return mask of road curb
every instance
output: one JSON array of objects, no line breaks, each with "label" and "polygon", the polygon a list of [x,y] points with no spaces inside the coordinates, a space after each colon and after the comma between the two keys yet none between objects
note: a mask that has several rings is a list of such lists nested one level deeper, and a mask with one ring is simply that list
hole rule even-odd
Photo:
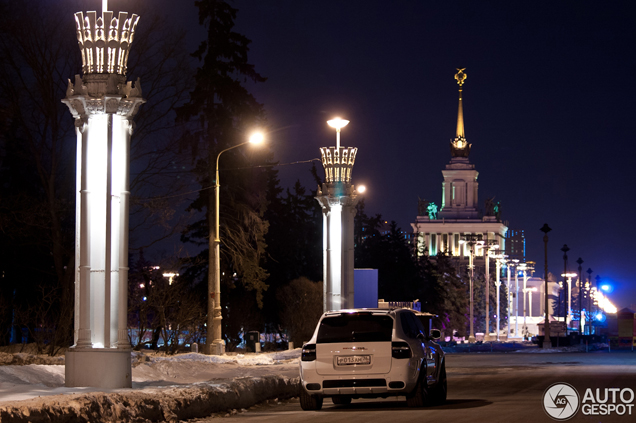
[{"label": "road curb", "polygon": [[0,406],[0,422],[5,423],[23,422],[40,423],[95,422],[156,422],[160,421],[175,422],[182,420],[205,417],[218,412],[234,409],[247,408],[259,402],[276,398],[282,399],[297,396],[300,385],[300,379],[279,376],[240,378],[229,381],[198,383],[184,387],[180,386],[113,393],[96,393],[73,395],[60,395],[17,402],[9,406]]}]

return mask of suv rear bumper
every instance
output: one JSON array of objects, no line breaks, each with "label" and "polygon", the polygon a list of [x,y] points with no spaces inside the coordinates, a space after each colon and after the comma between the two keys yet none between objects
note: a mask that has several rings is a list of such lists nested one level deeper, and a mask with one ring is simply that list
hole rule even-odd
[{"label": "suv rear bumper", "polygon": [[302,383],[303,387],[308,393],[313,395],[332,396],[343,395],[356,397],[357,396],[380,396],[387,395],[392,396],[405,395],[413,390],[416,385],[413,383],[406,383],[409,379],[406,371],[400,371],[394,366],[391,372],[384,374],[359,374],[355,375],[347,374],[341,376],[335,375],[323,375],[317,374],[310,362],[301,362],[300,369]]}]

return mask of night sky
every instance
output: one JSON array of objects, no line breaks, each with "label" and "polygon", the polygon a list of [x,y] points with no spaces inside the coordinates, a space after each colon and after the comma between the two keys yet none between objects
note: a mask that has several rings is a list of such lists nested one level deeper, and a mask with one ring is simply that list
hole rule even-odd
[{"label": "night sky", "polygon": [[[635,189],[633,117],[635,112],[631,71],[635,69],[636,1],[559,1],[542,2],[476,1],[334,1],[250,0],[231,3],[239,9],[236,30],[252,40],[250,60],[269,81],[249,88],[265,106],[269,125],[269,142],[277,160],[283,163],[319,158],[319,147],[335,145],[335,131],[324,123],[336,115],[352,121],[342,132],[342,145],[359,147],[352,182],[366,185],[367,214],[380,214],[409,232],[416,215],[418,197],[441,204],[442,170],[450,160],[449,140],[455,136],[458,92],[454,76],[457,67],[466,68],[467,79],[464,88],[464,114],[467,140],[472,144],[470,159],[479,172],[479,203],[492,196],[502,204],[502,218],[514,230],[526,230],[527,260],[537,261],[538,276],[543,276],[543,233],[539,230],[545,222],[550,226],[548,253],[550,271],[559,275],[563,272],[562,245],[569,245],[569,271],[575,270],[577,257],[583,258],[583,275],[588,268],[617,286],[609,298],[620,308],[636,304],[636,289],[633,278]],[[193,1],[155,0],[186,29],[194,49],[205,33],[199,26]],[[298,179],[309,188],[314,188],[307,164],[278,167],[283,188]],[[124,0],[110,2],[117,11]],[[143,32],[143,16],[138,30]]]}]

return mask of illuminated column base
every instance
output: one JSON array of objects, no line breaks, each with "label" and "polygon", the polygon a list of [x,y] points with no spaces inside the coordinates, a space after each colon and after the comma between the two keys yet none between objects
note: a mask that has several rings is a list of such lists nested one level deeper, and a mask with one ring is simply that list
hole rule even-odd
[{"label": "illuminated column base", "polygon": [[131,365],[131,357],[130,350],[126,350],[106,348],[79,349],[71,348],[66,352],[65,359],[65,387],[94,387],[111,389],[124,388],[132,388]]}]

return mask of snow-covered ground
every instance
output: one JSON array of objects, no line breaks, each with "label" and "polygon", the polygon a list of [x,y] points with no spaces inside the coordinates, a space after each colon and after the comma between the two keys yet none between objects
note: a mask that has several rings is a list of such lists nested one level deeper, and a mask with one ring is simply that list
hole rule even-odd
[{"label": "snow-covered ground", "polygon": [[[232,380],[238,378],[273,376],[278,375],[291,378],[298,377],[298,360],[300,356],[300,347],[293,350],[254,354],[236,354],[221,356],[212,356],[196,353],[188,353],[169,356],[147,352],[133,352],[133,386],[132,390],[141,390],[151,388],[182,386],[205,382],[216,382]],[[0,374],[0,404],[46,396],[64,394],[98,392],[125,392],[131,389],[65,388],[64,383],[64,356],[53,357],[24,353],[0,353]],[[515,351],[505,348],[509,343],[494,344],[493,352],[551,353],[585,351],[585,345],[579,345],[547,349],[537,348],[530,344]],[[589,345],[589,350],[607,349],[606,344]],[[465,352],[465,348],[444,348],[448,353]],[[481,348],[487,353],[489,348],[485,343]]]},{"label": "snow-covered ground", "polygon": [[[70,421],[93,422],[176,422],[208,416],[215,413],[230,414],[262,401],[297,396],[299,388],[299,365],[300,349],[283,352],[213,356],[191,353],[168,356],[152,353],[133,353],[133,389],[68,388],[64,386],[64,358],[22,353],[0,353],[0,422],[65,422]],[[519,349],[514,345],[501,343],[491,345],[493,352],[550,353],[585,351],[585,345],[545,349],[523,344]],[[478,352],[473,346],[472,350],[458,347],[444,348],[449,353]],[[597,350],[608,346],[596,344],[593,348]]]},{"label": "snow-covered ground", "polygon": [[[0,366],[0,405],[51,395],[88,393],[93,392],[116,392],[121,393],[161,387],[173,387],[208,382],[230,381],[237,378],[272,376],[298,377],[298,359],[300,355],[300,349],[270,353],[211,356],[195,353],[180,354],[173,356],[164,356],[151,353],[133,352],[133,367],[132,371],[133,389],[65,388],[64,383],[64,357],[49,357],[31,354],[14,354],[13,359],[7,358],[8,354],[2,354],[1,362],[20,363]],[[52,363],[50,364],[29,364],[31,363]]]}]

